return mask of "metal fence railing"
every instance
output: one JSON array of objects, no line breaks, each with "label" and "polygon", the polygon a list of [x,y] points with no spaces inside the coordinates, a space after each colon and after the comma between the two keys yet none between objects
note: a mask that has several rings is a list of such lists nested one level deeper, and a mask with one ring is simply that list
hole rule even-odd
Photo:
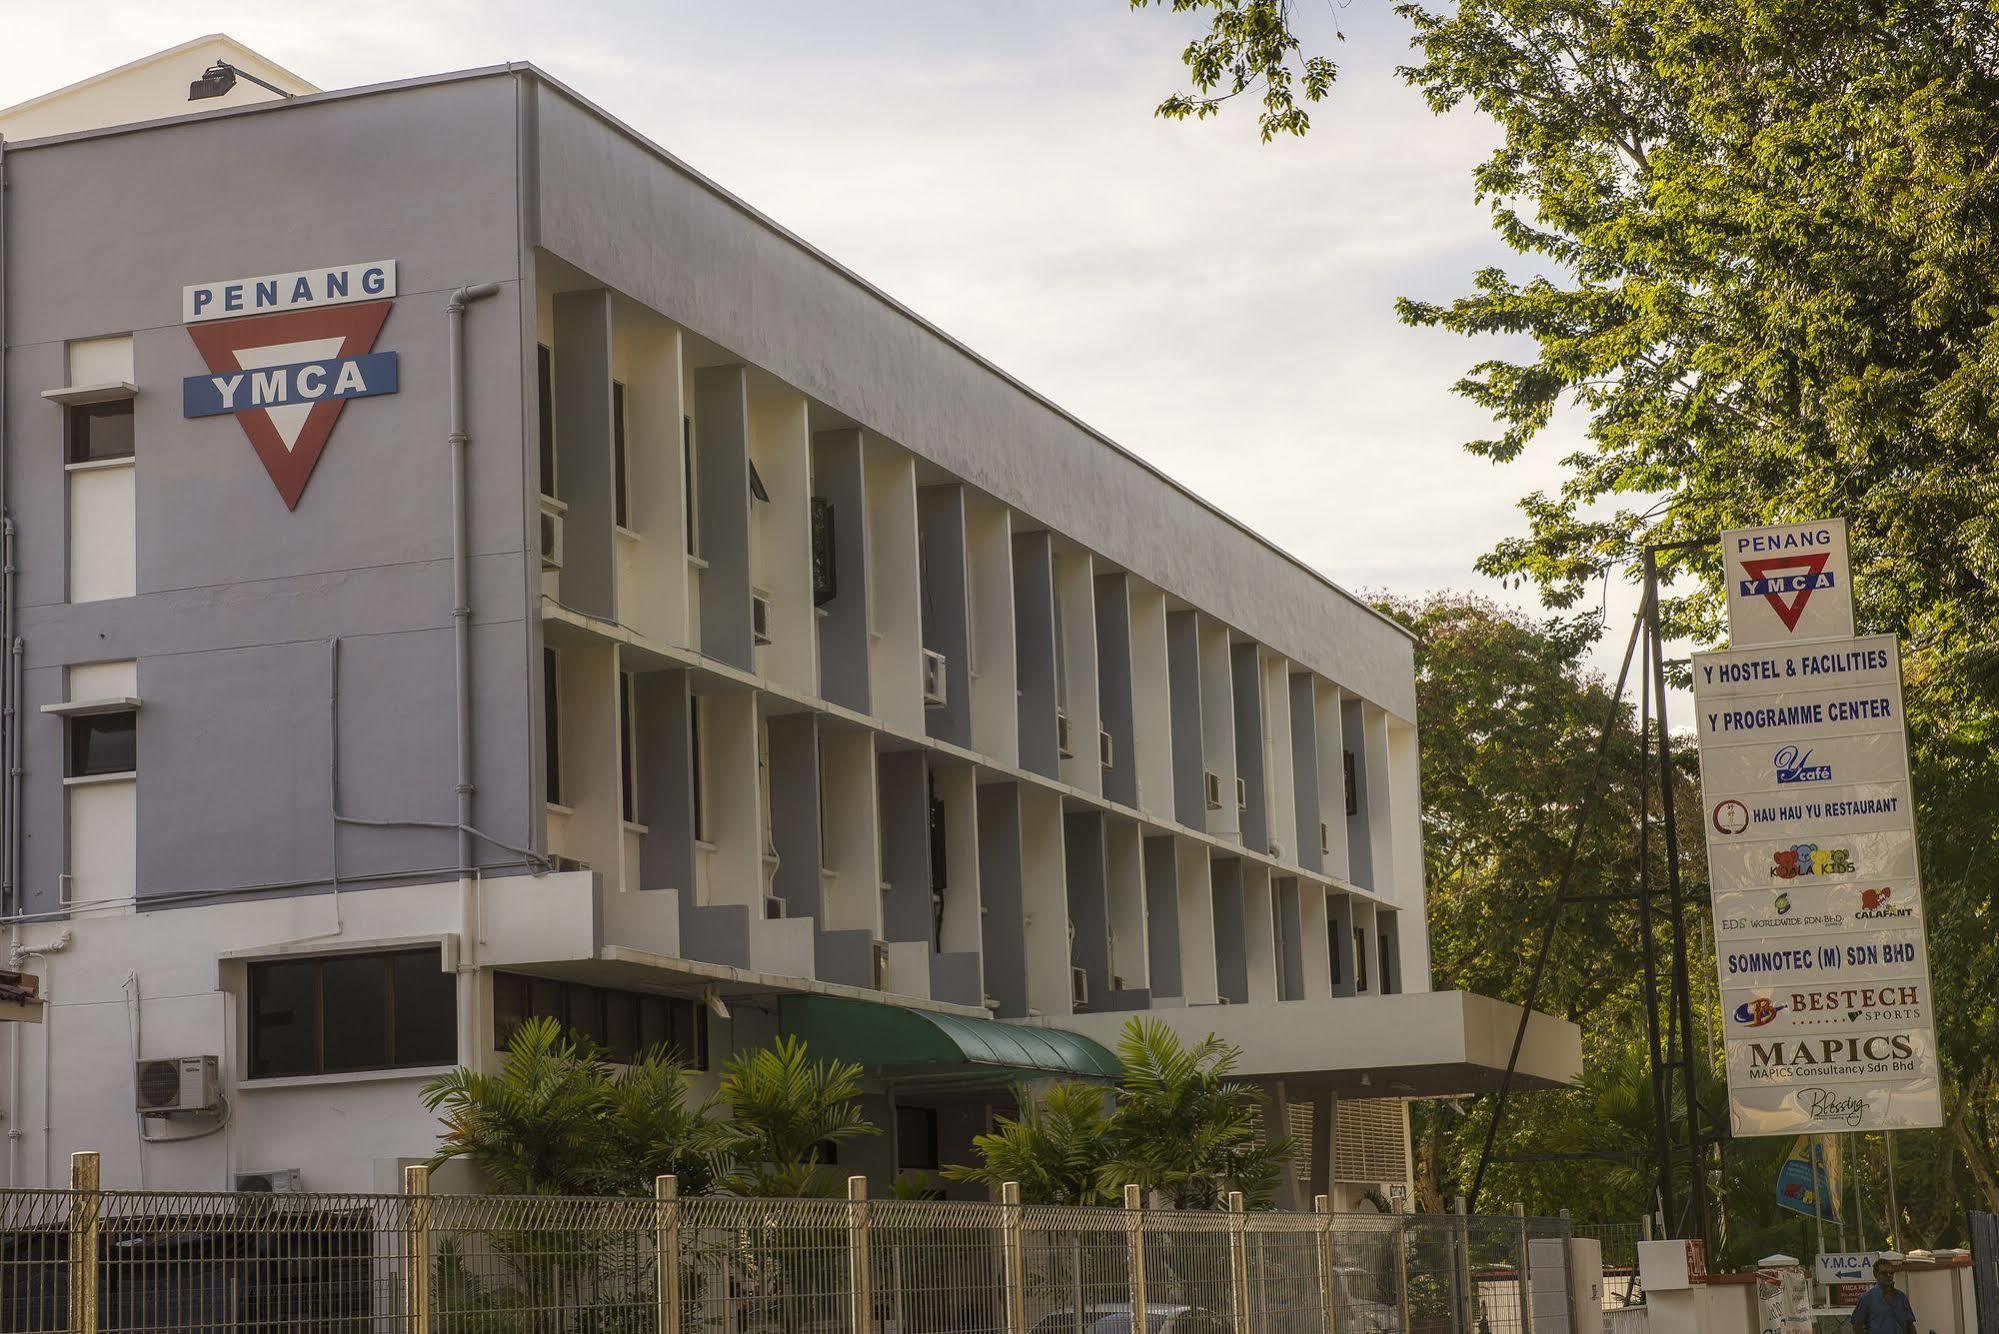
[{"label": "metal fence railing", "polygon": [[72,1190],[0,1190],[0,1332],[29,1334],[835,1334],[1530,1334],[1546,1312],[1532,1266],[1564,1251],[1530,1243],[1567,1234],[1565,1220],[1439,1215],[1246,1212],[1185,1212],[1144,1208],[1134,1187],[1122,1209],[1021,1206],[1011,1185],[998,1203],[866,1199],[864,1179],[853,1179],[848,1200],[678,1197],[667,1177],[653,1199],[431,1195],[425,1169],[409,1168],[401,1195],[98,1191],[94,1155],[79,1155]]}]

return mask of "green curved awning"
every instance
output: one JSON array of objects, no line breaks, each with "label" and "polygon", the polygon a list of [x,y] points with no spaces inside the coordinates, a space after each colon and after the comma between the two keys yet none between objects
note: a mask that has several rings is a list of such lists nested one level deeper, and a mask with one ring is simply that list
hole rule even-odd
[{"label": "green curved awning", "polygon": [[897,1081],[914,1079],[996,1083],[1050,1076],[1107,1082],[1122,1076],[1122,1065],[1112,1053],[1096,1041],[1068,1031],[1019,1025],[826,995],[785,996],[780,1003],[780,1028],[805,1042],[809,1056],[858,1063],[870,1075]]}]

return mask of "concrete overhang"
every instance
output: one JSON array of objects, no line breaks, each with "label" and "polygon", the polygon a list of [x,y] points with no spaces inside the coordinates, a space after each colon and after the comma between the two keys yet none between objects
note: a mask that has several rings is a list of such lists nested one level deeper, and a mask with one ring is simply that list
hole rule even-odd
[{"label": "concrete overhang", "polygon": [[[1504,1072],[1521,1014],[1521,1007],[1471,993],[1447,991],[1261,1004],[1157,1008],[1141,1012],[1105,1012],[1019,1021],[1074,1031],[1115,1050],[1123,1026],[1140,1016],[1159,1020],[1188,1043],[1214,1035],[1242,1050],[1237,1072],[1247,1079],[1285,1081],[1288,1093],[1328,1091],[1342,1097],[1440,1097],[1496,1091]],[[1518,1092],[1574,1086],[1582,1072],[1581,1032],[1577,1025],[1537,1011],[1530,1018],[1511,1088]]]}]

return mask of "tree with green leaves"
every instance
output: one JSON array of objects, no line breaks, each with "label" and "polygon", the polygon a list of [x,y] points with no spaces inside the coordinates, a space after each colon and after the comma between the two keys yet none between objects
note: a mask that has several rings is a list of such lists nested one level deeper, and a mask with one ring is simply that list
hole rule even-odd
[{"label": "tree with green leaves", "polygon": [[975,1163],[948,1165],[942,1172],[949,1179],[981,1184],[996,1192],[1006,1181],[1019,1183],[1023,1204],[1083,1206],[1111,1204],[1120,1188],[1108,1182],[1105,1170],[1112,1157],[1111,1095],[1104,1087],[1072,1081],[1056,1081],[1039,1094],[1024,1085],[1015,1087],[1016,1114],[996,1118],[994,1131],[974,1137]]},{"label": "tree with green leaves", "polygon": [[1302,104],[1323,101],[1337,78],[1337,67],[1327,56],[1305,53],[1292,25],[1293,0],[1130,0],[1134,11],[1156,6],[1178,13],[1198,13],[1208,21],[1208,28],[1194,38],[1182,52],[1192,90],[1172,93],[1159,104],[1155,113],[1166,119],[1208,119],[1237,97],[1255,96],[1261,104],[1257,125],[1265,143],[1281,134],[1304,135],[1310,127],[1310,115]]},{"label": "tree with green leaves", "polygon": [[780,1036],[770,1045],[736,1053],[728,1062],[716,1098],[730,1115],[721,1125],[724,1152],[732,1165],[724,1184],[736,1194],[759,1197],[826,1196],[842,1193],[844,1187],[822,1163],[827,1147],[879,1132],[860,1109],[861,1067],[853,1063],[809,1060],[804,1042],[792,1036]]}]

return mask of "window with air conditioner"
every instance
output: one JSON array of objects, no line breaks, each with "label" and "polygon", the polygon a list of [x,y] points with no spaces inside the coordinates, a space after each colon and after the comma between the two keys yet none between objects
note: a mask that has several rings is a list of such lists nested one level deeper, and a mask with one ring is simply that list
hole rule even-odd
[{"label": "window with air conditioner", "polygon": [[541,568],[545,571],[560,570],[564,563],[565,512],[559,501],[543,496],[539,513],[539,551]]},{"label": "window with air conditioner", "polygon": [[1101,768],[1109,769],[1114,767],[1114,744],[1112,734],[1107,730],[1099,730],[1099,762]]},{"label": "window with air conditioner", "polygon": [[943,653],[924,648],[922,677],[924,701],[927,707],[945,707],[948,703],[948,685],[947,658]]},{"label": "window with air conditioner", "polygon": [[1319,847],[1322,855],[1330,855],[1331,849],[1330,828],[1327,822],[1321,821],[1319,825]]},{"label": "window with air conditioner", "polygon": [[1208,769],[1203,775],[1204,802],[1207,809],[1211,811],[1218,811],[1222,809],[1222,780],[1220,774]]},{"label": "window with air conditioner", "polygon": [[1235,780],[1235,803],[1239,812],[1247,812],[1248,802],[1246,780],[1239,775]]},{"label": "window with air conditioner", "polygon": [[1058,709],[1056,718],[1057,728],[1057,745],[1059,757],[1065,759],[1074,758],[1074,753],[1070,718],[1066,711]]},{"label": "window with air conditioner", "polygon": [[251,1078],[316,1075],[452,1064],[457,1059],[456,1040],[457,977],[443,969],[439,948],[290,959],[254,963],[249,966],[249,1063]]},{"label": "window with air conditioner", "polygon": [[874,941],[872,948],[872,987],[877,990],[887,990],[889,983],[889,955],[886,943],[881,941]]},{"label": "window with air conditioner", "polygon": [[1088,972],[1084,967],[1072,966],[1071,976],[1072,1005],[1079,1010],[1088,1006],[1090,998]]},{"label": "window with air conditioner", "polygon": [[772,604],[770,594],[753,589],[751,615],[753,641],[756,645],[764,646],[773,643],[772,624]]}]

